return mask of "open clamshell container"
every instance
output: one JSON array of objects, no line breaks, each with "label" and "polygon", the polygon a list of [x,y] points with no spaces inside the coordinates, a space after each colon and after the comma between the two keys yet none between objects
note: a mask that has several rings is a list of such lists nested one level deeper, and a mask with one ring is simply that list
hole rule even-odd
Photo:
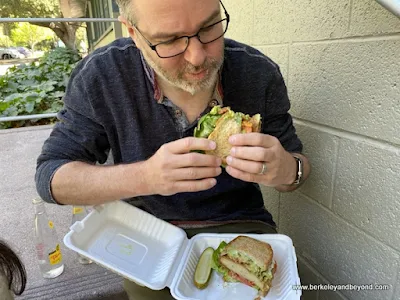
[{"label": "open clamshell container", "polygon": [[[208,247],[216,249],[222,241],[229,242],[240,234],[212,234],[202,233],[188,239],[184,230],[158,218],[122,201],[118,201],[94,207],[84,220],[74,223],[64,238],[64,242],[67,247],[102,266],[128,279],[154,290],[160,290],[168,286],[173,297],[179,300],[206,300],[225,299],[254,300],[257,296],[257,290],[240,283],[224,283],[220,275],[213,271],[208,287],[202,290],[195,287],[193,279],[196,266],[202,252]],[[289,300],[300,299],[301,291],[293,290],[293,285],[300,284],[297,268],[295,251],[291,239],[285,235],[277,234],[241,234],[269,243],[274,251],[274,257],[278,266],[272,283],[272,287],[267,296],[261,299],[284,299]]]}]

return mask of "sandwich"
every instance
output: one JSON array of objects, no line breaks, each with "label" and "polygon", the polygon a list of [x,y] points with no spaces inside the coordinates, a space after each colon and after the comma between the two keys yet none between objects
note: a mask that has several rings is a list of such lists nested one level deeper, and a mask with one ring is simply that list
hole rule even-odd
[{"label": "sandwich", "polygon": [[220,243],[219,247],[214,251],[212,261],[212,268],[222,275],[224,282],[240,282],[258,290],[258,294],[263,297],[267,295],[270,289],[273,278],[277,268],[277,265],[273,257],[273,250],[270,244],[245,236],[239,236],[228,243],[224,242]]},{"label": "sandwich", "polygon": [[231,135],[242,133],[260,132],[261,128],[261,117],[259,113],[251,117],[247,114],[239,112],[235,112],[228,107],[222,107],[218,105],[212,108],[210,112],[201,117],[194,131],[194,136],[200,138],[206,138],[215,141],[217,146],[215,150],[204,151],[203,153],[217,156],[222,159],[222,165],[226,167],[226,158],[229,154],[232,147],[228,140]]}]

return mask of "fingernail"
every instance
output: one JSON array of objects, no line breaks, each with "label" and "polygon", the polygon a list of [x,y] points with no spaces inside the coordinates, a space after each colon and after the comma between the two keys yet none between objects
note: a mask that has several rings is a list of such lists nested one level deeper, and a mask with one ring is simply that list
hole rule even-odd
[{"label": "fingernail", "polygon": [[231,136],[229,139],[230,144],[231,143],[234,143],[236,141],[236,137],[235,136]]},{"label": "fingernail", "polygon": [[216,143],[212,141],[211,143],[210,141],[210,149],[215,149],[216,147]]},{"label": "fingernail", "polygon": [[234,148],[231,148],[230,153],[233,155],[235,155],[236,151],[236,148],[232,147]]},{"label": "fingernail", "polygon": [[230,156],[229,155],[226,159],[227,163],[230,164],[232,163],[233,158]]}]

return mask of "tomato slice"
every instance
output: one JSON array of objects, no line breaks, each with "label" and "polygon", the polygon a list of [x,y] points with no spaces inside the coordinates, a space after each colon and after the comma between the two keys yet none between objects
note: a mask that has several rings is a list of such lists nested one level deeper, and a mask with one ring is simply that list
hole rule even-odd
[{"label": "tomato slice", "polygon": [[225,108],[221,108],[219,111],[220,116],[221,115],[228,111],[228,107],[223,107]]},{"label": "tomato slice", "polygon": [[241,282],[246,285],[251,286],[249,287],[254,287],[256,286],[255,283],[252,282],[242,277],[236,273],[232,272],[234,271],[229,271],[229,276],[230,276],[235,279]]},{"label": "tomato slice", "polygon": [[252,123],[247,121],[242,121],[242,128],[241,128],[245,133],[249,133],[252,132]]}]

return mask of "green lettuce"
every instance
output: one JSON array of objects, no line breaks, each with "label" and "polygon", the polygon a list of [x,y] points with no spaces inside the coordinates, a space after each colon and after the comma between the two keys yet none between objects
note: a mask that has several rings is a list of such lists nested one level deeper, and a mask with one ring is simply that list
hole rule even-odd
[{"label": "green lettuce", "polygon": [[241,113],[235,113],[234,118],[234,119],[237,123],[241,124],[243,119],[244,119],[244,115]]},{"label": "green lettuce", "polygon": [[233,278],[229,275],[229,271],[227,268],[220,264],[219,259],[220,256],[222,252],[227,245],[228,244],[224,241],[220,243],[219,247],[215,250],[214,251],[212,259],[211,267],[222,276],[224,281],[227,282],[237,282],[239,281]]},{"label": "green lettuce", "polygon": [[212,268],[213,269],[225,277],[227,274],[228,276],[228,269],[221,265],[219,261],[219,258],[221,253],[227,245],[227,243],[223,241],[223,242],[220,243],[219,247],[215,250],[214,250],[212,262],[211,266]]},{"label": "green lettuce", "polygon": [[219,114],[219,111],[220,107],[218,106],[214,106],[209,113],[203,116],[198,122],[198,124],[194,131],[194,136],[200,138],[207,138],[211,133],[214,129],[218,120],[222,115]]}]

